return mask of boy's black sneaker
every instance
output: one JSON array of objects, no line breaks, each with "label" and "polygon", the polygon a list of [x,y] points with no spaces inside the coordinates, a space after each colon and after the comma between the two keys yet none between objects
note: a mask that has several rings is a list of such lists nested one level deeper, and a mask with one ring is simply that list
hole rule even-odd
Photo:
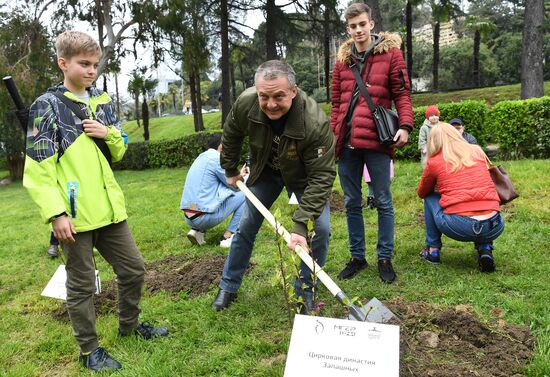
[{"label": "boy's black sneaker", "polygon": [[369,263],[364,259],[360,259],[352,257],[343,270],[339,274],[337,279],[344,280],[350,279],[355,276],[362,270],[367,268]]},{"label": "boy's black sneaker", "polygon": [[380,277],[383,282],[388,284],[392,284],[396,279],[396,274],[394,270],[390,259],[379,259],[378,262],[378,269]]},{"label": "boy's black sneaker", "polygon": [[118,335],[122,337],[127,336],[131,334],[134,334],[148,340],[157,337],[163,337],[169,335],[169,330],[165,327],[160,327],[156,328],[151,325],[147,322],[143,322],[137,326],[138,327],[128,333],[123,333],[119,328]]},{"label": "boy's black sneaker", "polygon": [[107,370],[117,370],[122,367],[120,363],[116,360],[112,358],[104,348],[99,347],[88,355],[80,353],[79,360],[83,365],[85,367],[96,372]]}]

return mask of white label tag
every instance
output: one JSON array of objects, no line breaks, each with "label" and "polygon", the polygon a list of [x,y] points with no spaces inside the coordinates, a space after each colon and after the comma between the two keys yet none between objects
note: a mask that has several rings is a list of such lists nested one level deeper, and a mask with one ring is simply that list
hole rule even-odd
[{"label": "white label tag", "polygon": [[[42,296],[49,297],[62,300],[66,300],[66,274],[65,265],[59,265],[57,269],[50,280],[47,284],[41,294]],[[101,293],[101,281],[99,275],[99,271],[97,270],[95,271],[96,277],[96,294]]]},{"label": "white label tag", "polygon": [[311,316],[295,315],[294,324],[287,358],[284,377],[301,377],[309,375],[319,377],[350,376],[387,377],[399,377],[399,326]]}]

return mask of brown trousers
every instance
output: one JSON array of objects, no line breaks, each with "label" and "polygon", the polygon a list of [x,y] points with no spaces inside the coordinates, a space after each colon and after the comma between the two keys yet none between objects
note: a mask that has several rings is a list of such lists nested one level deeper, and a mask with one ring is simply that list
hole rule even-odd
[{"label": "brown trousers", "polygon": [[67,279],[66,283],[67,293],[67,305],[74,335],[83,353],[94,351],[99,345],[96,330],[96,315],[93,301],[95,290],[95,268],[93,258],[93,248],[95,247],[107,262],[112,266],[115,273],[118,285],[118,302],[119,328],[122,333],[128,333],[137,327],[140,310],[139,305],[144,278],[145,269],[143,260],[138,250],[126,221],[119,223],[113,224],[91,231],[78,233],[74,235],[76,242],[72,244],[61,243],[66,260]]}]

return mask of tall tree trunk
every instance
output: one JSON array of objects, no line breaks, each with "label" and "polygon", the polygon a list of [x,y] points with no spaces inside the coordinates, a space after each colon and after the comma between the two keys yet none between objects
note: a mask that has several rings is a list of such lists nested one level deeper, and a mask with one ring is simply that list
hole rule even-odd
[{"label": "tall tree trunk", "polygon": [[277,32],[276,19],[276,9],[275,0],[267,0],[266,3],[266,34],[265,38],[266,48],[266,60],[278,59],[276,47],[276,38]]},{"label": "tall tree trunk", "polygon": [[195,72],[195,66],[189,74],[190,91],[192,111],[194,120],[195,132],[199,132],[204,130],[202,119],[202,106],[200,98],[200,75]]},{"label": "tall tree trunk", "polygon": [[171,95],[172,93],[172,98],[173,110],[175,114],[177,112],[176,101],[176,92],[172,92]]},{"label": "tall tree trunk", "polygon": [[439,65],[439,56],[440,48],[439,50],[440,28],[440,22],[436,22],[434,26],[433,35],[433,59],[432,72],[433,76],[432,91],[439,91],[438,75]]},{"label": "tall tree trunk", "polygon": [[237,97],[236,86],[235,73],[235,69],[234,64],[230,63],[230,71],[231,91],[231,105]]},{"label": "tall tree trunk", "polygon": [[228,25],[228,7],[227,0],[220,0],[221,24],[221,59],[222,81],[221,95],[222,119],[222,127],[226,118],[229,113],[231,107],[230,82],[229,36]]},{"label": "tall tree trunk", "polygon": [[473,73],[474,83],[476,87],[481,87],[480,59],[480,52],[481,34],[481,30],[475,30],[474,36],[473,67]]},{"label": "tall tree trunk", "polygon": [[407,72],[409,79],[411,88],[412,88],[413,66],[413,48],[412,25],[412,10],[413,8],[411,0],[408,0],[406,6],[406,45],[407,67]]},{"label": "tall tree trunk", "polygon": [[326,103],[330,103],[330,90],[329,86],[330,64],[330,36],[331,32],[330,27],[330,10],[327,4],[325,4],[324,17],[323,27],[324,33],[323,43],[324,51],[324,72],[326,95]]},{"label": "tall tree trunk", "polygon": [[103,75],[103,92],[107,93],[108,92],[107,83],[107,79],[106,75]]},{"label": "tall tree trunk", "polygon": [[122,119],[121,115],[120,106],[120,96],[118,82],[118,73],[115,72],[114,74],[115,82],[116,100],[116,106],[117,116],[120,121]]},{"label": "tall tree trunk", "polygon": [[365,2],[371,9],[371,17],[375,24],[373,30],[374,34],[384,30],[383,24],[383,20],[381,14],[378,0],[364,0],[364,4]]},{"label": "tall tree trunk", "polygon": [[525,7],[523,37],[521,61],[521,98],[524,99],[536,97],[542,97],[544,94],[544,82],[543,78],[544,60],[544,0],[525,0]]},{"label": "tall tree trunk", "polygon": [[198,116],[196,109],[197,104],[196,97],[197,96],[196,91],[195,76],[193,72],[189,72],[190,95],[191,102],[191,106],[194,122],[195,132],[199,132],[201,131],[199,123]]},{"label": "tall tree trunk", "polygon": [[21,180],[23,178],[24,164],[25,160],[23,154],[18,154],[8,155],[7,158],[7,163],[11,181]]},{"label": "tall tree trunk", "polygon": [[143,128],[144,134],[143,132],[144,140],[148,141],[150,137],[149,132],[149,110],[147,102],[146,96],[144,93],[143,97],[142,110],[143,124]]},{"label": "tall tree trunk", "polygon": [[140,121],[139,102],[139,93],[135,93],[137,94],[134,94],[135,108],[135,115],[138,128],[141,127]]},{"label": "tall tree trunk", "polygon": [[200,85],[200,69],[196,66],[194,70],[195,75],[196,93],[196,98],[197,106],[196,110],[198,122],[198,127],[200,131],[201,131],[205,130],[202,113],[202,97]]}]

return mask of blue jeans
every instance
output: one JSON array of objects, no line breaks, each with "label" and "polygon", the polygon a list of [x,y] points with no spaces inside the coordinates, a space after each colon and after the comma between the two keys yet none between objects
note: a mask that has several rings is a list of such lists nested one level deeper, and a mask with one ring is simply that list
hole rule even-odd
[{"label": "blue jeans", "polygon": [[504,230],[504,219],[499,212],[491,218],[484,220],[477,220],[470,217],[453,214],[445,214],[439,203],[440,197],[440,193],[433,193],[424,198],[424,205],[426,232],[426,246],[440,249],[442,246],[441,235],[444,234],[453,239],[458,241],[469,242],[474,242],[476,249],[493,250],[492,243]]},{"label": "blue jeans", "polygon": [[[244,273],[249,263],[252,253],[254,241],[264,219],[262,215],[247,198],[246,205],[240,225],[232,241],[228,257],[225,263],[220,285],[221,289],[228,292],[235,293],[241,285]],[[281,176],[274,173],[269,169],[264,169],[261,175],[250,189],[258,199],[265,207],[270,208],[281,192],[284,186]],[[313,238],[311,247],[313,259],[322,267],[325,263],[327,255],[330,230],[330,223],[329,206],[327,202],[320,216],[314,222],[315,237]],[[304,262],[300,263],[300,277],[305,286],[306,292],[311,292],[313,285],[311,277],[311,271]],[[302,295],[301,281],[297,279],[295,283],[295,291],[298,296]],[[301,193],[296,193],[297,197],[301,199]]]},{"label": "blue jeans", "polygon": [[378,259],[391,259],[394,246],[394,211],[390,186],[390,155],[370,150],[344,148],[340,156],[338,164],[338,172],[341,185],[344,193],[350,250],[351,256],[360,259],[365,259],[365,229],[362,210],[362,182],[363,166],[366,162],[371,179],[370,185],[373,194],[378,216],[378,241],[376,247]]},{"label": "blue jeans", "polygon": [[184,216],[187,223],[193,228],[205,233],[207,229],[210,229],[224,221],[233,212],[233,216],[228,226],[227,231],[234,233],[236,232],[240,222],[245,206],[245,194],[239,191],[227,198],[218,208],[216,212],[210,213],[206,213],[192,220]]}]

